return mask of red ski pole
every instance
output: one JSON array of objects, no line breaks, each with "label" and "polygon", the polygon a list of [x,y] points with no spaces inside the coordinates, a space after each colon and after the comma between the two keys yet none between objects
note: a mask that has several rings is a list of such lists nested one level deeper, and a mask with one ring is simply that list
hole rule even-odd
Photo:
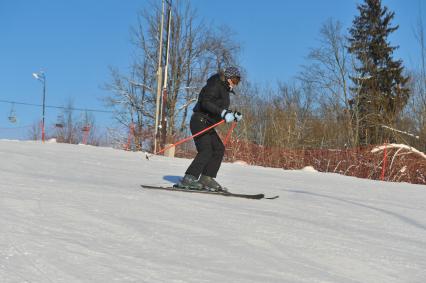
[{"label": "red ski pole", "polygon": [[387,160],[387,154],[386,143],[385,141],[384,148],[384,153],[383,162],[381,176],[381,180],[384,181],[385,175],[386,166]]},{"label": "red ski pole", "polygon": [[155,153],[156,154],[162,153],[168,149],[183,143],[202,134],[211,129],[218,126],[219,125],[225,122],[225,120],[221,120],[221,121],[199,132],[193,135],[179,141],[173,144],[162,149]]},{"label": "red ski pole", "polygon": [[222,143],[225,145],[226,145],[233,131],[237,124],[237,122],[233,122],[232,125],[229,130],[226,137],[224,142]]}]

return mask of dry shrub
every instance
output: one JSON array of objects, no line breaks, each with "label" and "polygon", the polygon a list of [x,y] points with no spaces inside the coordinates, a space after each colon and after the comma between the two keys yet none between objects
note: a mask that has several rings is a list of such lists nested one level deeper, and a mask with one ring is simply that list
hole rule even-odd
[{"label": "dry shrub", "polygon": [[[373,153],[372,150],[375,146],[341,149],[301,149],[297,150],[274,147],[266,147],[245,141],[239,140],[231,139],[226,146],[225,162],[243,161],[251,165],[278,168],[282,168],[288,170],[297,170],[309,166],[314,167],[317,171],[335,173],[356,177],[377,180],[382,180],[382,173],[384,181],[399,182],[404,182],[416,184],[426,184],[426,159],[412,152],[395,148],[388,148],[386,152],[386,162],[384,162],[384,151]],[[184,158],[194,158],[196,151],[193,143],[189,142],[179,146],[176,149],[176,156]]]},{"label": "dry shrub", "polygon": [[227,148],[227,152],[225,160],[231,162],[238,160],[244,161],[252,165],[281,168],[290,170],[295,169],[301,169],[307,166],[311,166],[321,172],[330,172],[367,179],[381,180],[383,174],[383,180],[395,182],[406,182],[416,184],[426,184],[426,159],[420,156],[407,151],[403,151],[393,148],[389,148],[386,153],[387,157],[384,163],[384,152],[372,153],[373,146],[360,148],[344,149],[314,149],[292,150],[281,148],[267,148],[263,146],[243,141],[233,140]]}]

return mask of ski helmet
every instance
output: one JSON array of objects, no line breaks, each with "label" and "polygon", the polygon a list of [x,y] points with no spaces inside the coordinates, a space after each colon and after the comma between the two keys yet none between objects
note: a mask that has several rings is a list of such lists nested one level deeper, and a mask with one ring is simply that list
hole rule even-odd
[{"label": "ski helmet", "polygon": [[237,78],[241,79],[241,75],[240,72],[237,67],[230,66],[225,69],[224,74],[226,79]]}]

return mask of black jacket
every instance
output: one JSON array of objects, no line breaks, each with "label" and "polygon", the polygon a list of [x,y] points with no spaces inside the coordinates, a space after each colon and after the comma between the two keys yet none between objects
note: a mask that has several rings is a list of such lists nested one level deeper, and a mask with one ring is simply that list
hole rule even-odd
[{"label": "black jacket", "polygon": [[199,95],[198,100],[193,110],[195,115],[200,114],[206,117],[210,122],[215,123],[219,122],[222,119],[221,114],[224,109],[228,109],[230,104],[230,95],[231,89],[229,83],[225,79],[224,75],[220,73],[214,75],[207,80],[207,84],[203,87]]}]

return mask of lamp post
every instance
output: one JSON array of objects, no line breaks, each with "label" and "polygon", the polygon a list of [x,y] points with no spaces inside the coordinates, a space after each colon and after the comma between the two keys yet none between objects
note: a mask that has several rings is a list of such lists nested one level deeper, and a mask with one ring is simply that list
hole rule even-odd
[{"label": "lamp post", "polygon": [[45,142],[45,105],[46,87],[46,78],[45,73],[41,71],[41,72],[32,74],[34,78],[43,83],[43,97],[42,122],[42,142]]}]

